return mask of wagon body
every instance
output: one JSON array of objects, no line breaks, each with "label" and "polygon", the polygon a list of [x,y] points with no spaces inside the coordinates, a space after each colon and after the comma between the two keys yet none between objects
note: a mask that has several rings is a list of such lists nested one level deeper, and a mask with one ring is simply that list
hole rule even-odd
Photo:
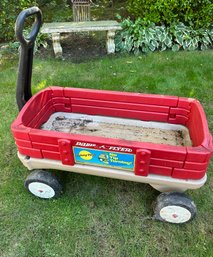
[{"label": "wagon body", "polygon": [[[58,178],[47,169],[54,169],[133,181],[147,183],[159,191],[164,192],[158,196],[154,206],[154,218],[158,220],[177,224],[189,222],[195,217],[197,209],[192,199],[180,192],[185,190],[199,188],[204,184],[207,178],[206,171],[213,151],[212,138],[209,131],[204,111],[197,100],[179,97],[87,89],[54,87],[48,88],[32,96],[31,87],[31,81],[34,43],[42,23],[42,14],[38,7],[33,7],[22,11],[17,18],[15,28],[17,38],[21,44],[19,66],[16,93],[16,100],[20,113],[11,126],[12,131],[18,150],[18,157],[27,168],[32,171],[26,179],[24,185],[34,196],[45,199],[58,198],[64,190]],[[30,34],[26,38],[23,32],[25,21],[30,15],[35,17]]]},{"label": "wagon body", "polygon": [[[77,160],[74,155],[77,147],[87,152],[104,150],[108,153],[123,154],[128,158],[131,154],[134,159],[133,170],[128,172],[135,176],[134,180],[139,181],[141,177],[155,176],[169,178],[175,180],[188,180],[199,181],[204,180],[212,152],[212,138],[209,131],[204,111],[200,104],[197,100],[193,99],[179,97],[110,91],[86,89],[72,88],[50,87],[34,95],[25,105],[12,125],[12,131],[20,154],[24,156],[30,157],[35,160],[42,159],[60,161],[63,170],[65,166],[74,171]],[[85,114],[127,118],[146,121],[155,121],[159,122],[184,125],[188,128],[192,142],[192,146],[174,146],[162,144],[149,143],[119,139],[58,132],[41,130],[40,127],[54,112],[82,113]]]}]

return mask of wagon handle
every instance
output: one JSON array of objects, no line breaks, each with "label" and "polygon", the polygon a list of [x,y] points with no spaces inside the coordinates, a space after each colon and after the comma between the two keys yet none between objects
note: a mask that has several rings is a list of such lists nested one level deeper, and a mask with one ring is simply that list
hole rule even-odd
[{"label": "wagon handle", "polygon": [[[22,11],[18,16],[16,22],[15,26],[15,30],[16,36],[21,45],[19,59],[18,75],[16,91],[16,99],[19,110],[20,111],[28,100],[32,97],[31,86],[32,69],[34,44],[38,33],[42,24],[42,13],[38,7],[32,7]],[[24,24],[27,17],[35,15],[35,20],[32,26],[31,32],[26,38],[23,33],[24,31]]]}]

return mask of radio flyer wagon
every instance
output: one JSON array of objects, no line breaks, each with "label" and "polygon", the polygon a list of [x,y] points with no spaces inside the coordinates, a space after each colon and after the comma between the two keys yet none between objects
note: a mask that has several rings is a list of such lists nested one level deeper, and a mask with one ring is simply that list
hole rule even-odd
[{"label": "radio flyer wagon", "polygon": [[[173,223],[186,223],[196,215],[196,207],[193,201],[181,192],[190,189],[197,189],[204,185],[207,179],[206,172],[213,150],[212,139],[203,109],[197,100],[173,96],[169,96],[111,91],[74,88],[50,87],[32,96],[31,91],[31,80],[34,42],[42,22],[41,11],[36,7],[32,7],[21,12],[16,21],[16,35],[21,44],[20,58],[16,97],[20,113],[12,125],[12,131],[18,150],[18,156],[22,163],[32,172],[25,181],[25,185],[30,192],[40,198],[51,198],[58,197],[62,191],[62,186],[54,175],[46,170],[54,169],[145,183],[149,184],[162,193],[157,199],[154,211],[156,219]],[[35,15],[35,20],[31,32],[27,38],[23,36],[23,28],[26,17]]]}]

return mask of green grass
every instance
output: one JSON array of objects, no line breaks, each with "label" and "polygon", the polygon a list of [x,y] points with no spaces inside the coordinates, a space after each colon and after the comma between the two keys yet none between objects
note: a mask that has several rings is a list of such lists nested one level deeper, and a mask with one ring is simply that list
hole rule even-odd
[{"label": "green grass", "polygon": [[[59,200],[46,201],[38,199],[30,195],[23,186],[24,179],[29,173],[16,157],[16,148],[10,130],[10,125],[18,113],[15,100],[15,90],[17,63],[17,59],[10,59],[3,56],[0,61],[0,112],[1,116],[0,129],[0,257],[7,257],[88,257],[92,256],[103,257],[213,257],[213,187],[212,164],[209,168],[208,181],[205,186],[198,190],[187,192],[197,204],[198,210],[198,216],[193,222],[185,225],[176,226],[152,220],[152,202],[159,193],[147,185],[136,183],[69,173],[63,172],[66,191]],[[78,64],[51,59],[46,60],[36,59],[34,63],[33,82],[33,89],[34,93],[49,85],[129,91],[192,97],[200,100],[206,112],[211,132],[213,128],[213,84],[212,79],[213,61],[213,50],[204,52],[156,53],[141,57],[128,56],[119,56],[107,57],[95,61]]]}]

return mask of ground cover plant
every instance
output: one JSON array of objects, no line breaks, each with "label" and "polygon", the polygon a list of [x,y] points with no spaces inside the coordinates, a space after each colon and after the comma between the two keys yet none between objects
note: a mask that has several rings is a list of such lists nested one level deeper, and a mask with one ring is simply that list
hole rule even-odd
[{"label": "ground cover plant", "polygon": [[[205,186],[195,191],[189,190],[187,194],[193,198],[198,208],[198,217],[191,223],[180,226],[176,226],[152,220],[152,202],[159,193],[147,185],[130,182],[63,172],[65,191],[64,195],[58,200],[46,201],[38,199],[29,194],[23,186],[24,177],[29,173],[16,156],[16,148],[10,130],[10,125],[18,113],[15,100],[15,89],[17,65],[17,57],[0,53],[0,113],[1,117],[0,128],[0,257],[20,257],[81,257],[99,256],[108,257],[179,257],[213,257],[213,211],[212,206],[213,196],[212,192],[213,184],[213,167],[211,163],[208,173],[208,180]],[[50,85],[127,91],[173,95],[198,98],[205,109],[210,128],[213,133],[213,98],[212,65],[213,51],[209,50],[201,52],[166,52],[135,56],[114,56],[76,64],[69,61],[56,60],[51,58],[46,59],[36,58],[34,63],[33,82],[33,89],[34,93]]]},{"label": "ground cover plant", "polygon": [[122,30],[117,33],[116,40],[116,51],[125,52],[132,52],[137,55],[142,52],[144,53],[156,51],[164,51],[169,49],[173,51],[186,50],[184,51],[205,50],[213,47],[213,29],[209,28],[210,29],[199,28],[201,29],[193,29],[193,27],[184,25],[183,23],[178,23],[167,26],[163,25],[159,26],[152,22],[139,18],[134,21],[129,19],[125,19],[121,22]]}]

